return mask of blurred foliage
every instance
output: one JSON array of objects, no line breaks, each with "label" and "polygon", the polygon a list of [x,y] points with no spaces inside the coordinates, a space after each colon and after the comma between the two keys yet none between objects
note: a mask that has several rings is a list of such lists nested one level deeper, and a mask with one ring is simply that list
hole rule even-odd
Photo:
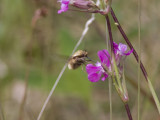
[{"label": "blurred foliage", "polygon": [[[90,18],[90,14],[86,13],[71,11],[58,15],[57,11],[60,7],[57,1],[51,0],[0,0],[0,82],[0,110],[2,107],[5,116],[7,120],[12,119],[18,119],[19,109],[24,92],[23,90],[28,79],[27,99],[25,111],[24,113],[25,119],[36,118],[39,111],[54,83],[61,69],[68,59],[76,43],[80,37],[86,21]],[[91,120],[100,120],[109,119],[108,81],[96,83],[90,83],[87,79],[87,75],[85,71],[85,66],[73,71],[67,69],[62,77],[48,106],[42,118],[47,120],[55,118],[55,120],[80,120],[84,119]],[[160,17],[159,12],[160,4],[160,0],[146,1],[142,1],[142,8],[141,12],[142,18],[142,28],[141,32],[142,44],[142,60],[149,74],[153,80],[154,86],[158,95],[160,95],[159,83],[160,71],[160,57],[159,53],[160,49],[159,45],[160,31],[159,25]],[[137,1],[117,0],[113,1],[113,7],[118,18],[126,33],[136,49],[138,46],[137,42],[138,38],[138,24]],[[106,49],[105,34],[106,23],[104,18],[100,15],[96,15],[96,20],[90,27],[90,29],[79,48],[88,51],[91,58],[98,61],[97,51],[101,49]],[[157,111],[147,97],[142,95],[142,119],[146,120],[157,119],[158,116]],[[113,89],[113,118],[117,120],[127,119],[124,107],[116,93]],[[137,81],[137,65],[133,56],[126,59],[126,76],[133,81]],[[134,118],[136,118],[137,112],[137,92],[133,84],[128,79],[127,86],[129,92],[131,109]],[[112,19],[113,38],[117,42],[124,42]],[[144,81],[142,76],[142,88],[150,95],[147,85]]]}]

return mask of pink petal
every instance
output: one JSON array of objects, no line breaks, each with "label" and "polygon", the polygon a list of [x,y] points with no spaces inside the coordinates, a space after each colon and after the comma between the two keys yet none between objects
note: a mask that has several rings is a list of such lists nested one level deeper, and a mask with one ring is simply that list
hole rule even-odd
[{"label": "pink petal", "polygon": [[61,8],[62,9],[58,10],[58,14],[63,13],[61,12],[66,12],[68,10],[69,0],[62,0],[61,3]]},{"label": "pink petal", "polygon": [[69,4],[69,0],[62,0],[62,2],[61,3],[69,5],[67,4]]},{"label": "pink petal", "polygon": [[126,53],[123,53],[127,56],[131,54],[132,52],[133,54],[133,49],[132,49]]},{"label": "pink petal", "polygon": [[119,44],[118,48],[121,54],[124,54],[127,49],[127,45],[120,43]]},{"label": "pink petal", "polygon": [[124,55],[128,56],[129,55],[133,52],[133,49],[129,51],[126,53],[125,53],[127,50],[127,45],[120,43],[119,44],[118,48],[119,50],[118,49],[119,54],[123,56]]},{"label": "pink petal", "polygon": [[101,62],[107,65],[108,68],[110,65],[110,55],[107,50],[103,49],[105,50],[102,50],[98,51],[98,55]]},{"label": "pink petal", "polygon": [[104,76],[100,79],[103,81],[105,81],[108,76],[108,74],[104,73],[103,74]]},{"label": "pink petal", "polygon": [[116,55],[118,48],[118,44],[114,42],[113,41],[114,52]]},{"label": "pink petal", "polygon": [[100,69],[100,67],[95,66],[91,64],[87,64],[86,66],[86,70],[88,74],[95,73],[99,71]]},{"label": "pink petal", "polygon": [[62,10],[58,10],[58,14],[60,14],[65,11]]},{"label": "pink petal", "polygon": [[88,78],[91,82],[98,82],[100,80],[101,74],[102,73],[92,73],[94,74],[90,74],[89,73]]}]

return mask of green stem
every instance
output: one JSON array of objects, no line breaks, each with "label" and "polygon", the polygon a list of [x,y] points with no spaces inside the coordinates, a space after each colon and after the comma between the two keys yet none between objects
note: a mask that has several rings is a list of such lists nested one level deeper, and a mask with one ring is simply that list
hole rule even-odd
[{"label": "green stem", "polygon": [[2,109],[1,102],[0,104],[0,120],[3,119],[1,120],[5,120],[4,113]]},{"label": "green stem", "polygon": [[[152,84],[149,78],[148,79],[148,75],[145,68],[144,67],[141,61],[140,60],[140,64],[141,70],[148,84],[153,97],[157,107],[159,113],[160,115],[160,103],[158,98],[156,94]],[[121,26],[115,14],[114,13],[113,9],[111,7],[111,14],[115,22],[119,24],[117,26],[120,32],[124,38],[124,39],[130,48],[131,49],[133,49],[133,53],[138,63],[139,59],[139,57],[137,53],[129,40]]]},{"label": "green stem", "polygon": [[103,0],[100,0],[100,4],[101,4],[103,11],[105,8],[105,6]]},{"label": "green stem", "polygon": [[160,103],[158,98],[156,94],[152,84],[149,78],[148,79],[148,84],[151,92],[156,104],[159,114],[160,114]]},{"label": "green stem", "polygon": [[123,91],[120,79],[118,69],[114,58],[113,57],[113,61],[114,69],[116,74],[116,78],[118,83],[119,88],[123,94],[124,91]]},{"label": "green stem", "polygon": [[114,75],[111,75],[113,82],[114,87],[115,85],[116,90],[120,96],[119,92],[119,88],[115,79]]},{"label": "green stem", "polygon": [[138,36],[139,50],[139,55],[138,66],[139,64],[138,71],[138,120],[140,120],[140,67],[141,53],[141,0],[138,0]]},{"label": "green stem", "polygon": [[[138,63],[139,59],[139,57],[136,51],[131,43],[126,35],[119,22],[112,8],[111,9],[111,14],[115,22],[116,24],[117,22],[117,26],[121,34],[126,42],[130,48],[131,49],[133,49],[133,53]],[[147,78],[148,76],[146,70],[144,67],[145,66],[141,63],[143,62],[140,62],[141,69],[146,80],[147,82]]]},{"label": "green stem", "polygon": [[124,73],[125,73],[124,70],[124,60],[123,62],[123,71],[122,84],[123,88],[122,86],[124,93],[125,97],[127,97],[126,101],[128,101],[129,100],[128,93],[126,85],[126,81]]},{"label": "green stem", "polygon": [[[110,108],[110,120],[112,120],[112,79],[109,79],[109,94]],[[107,27],[108,29],[107,23],[106,21],[106,39],[107,49],[108,51],[109,45],[109,41],[108,38],[109,40],[108,34],[109,36],[108,31]]]},{"label": "green stem", "polygon": [[122,93],[122,88],[121,83],[119,77],[119,75],[116,63],[114,57],[114,53],[113,40],[111,26],[110,21],[108,16],[107,14],[106,19],[107,24],[109,35],[111,47],[111,56],[113,61],[114,67],[116,74],[116,76],[119,88],[121,91]]},{"label": "green stem", "polygon": [[109,79],[109,94],[110,106],[110,120],[112,120],[112,81],[113,80]]}]

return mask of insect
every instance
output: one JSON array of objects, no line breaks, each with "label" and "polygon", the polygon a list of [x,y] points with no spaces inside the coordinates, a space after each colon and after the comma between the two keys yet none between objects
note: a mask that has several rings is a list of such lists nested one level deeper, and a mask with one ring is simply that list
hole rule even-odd
[{"label": "insect", "polygon": [[91,60],[87,60],[85,59],[89,57],[87,57],[88,53],[88,52],[82,50],[78,50],[78,51],[74,53],[71,57],[68,62],[68,68],[71,69],[76,69],[83,64],[85,64],[86,61],[90,61]]}]

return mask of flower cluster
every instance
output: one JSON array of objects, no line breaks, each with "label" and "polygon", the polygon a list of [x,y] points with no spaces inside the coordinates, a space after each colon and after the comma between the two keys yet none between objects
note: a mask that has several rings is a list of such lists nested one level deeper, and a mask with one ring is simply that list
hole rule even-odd
[{"label": "flower cluster", "polygon": [[[88,74],[88,79],[92,82],[96,82],[100,80],[100,78],[103,82],[107,77],[108,79],[109,74],[112,72],[113,60],[112,60],[110,55],[108,51],[104,49],[105,50],[102,50],[98,51],[98,56],[100,60],[100,62],[96,62],[96,64],[95,65],[91,64],[87,64],[86,66],[86,70]],[[129,55],[134,51],[132,50],[131,50],[127,52],[126,53],[127,49],[127,46],[124,44],[120,43],[119,45],[114,42],[114,48],[115,60],[118,67],[121,72],[122,72],[122,66],[120,66],[120,61],[121,63],[122,59]]]},{"label": "flower cluster", "polygon": [[88,0],[59,0],[57,1],[61,3],[61,8],[62,9],[58,10],[58,14],[62,14],[60,13],[65,12],[68,10],[69,6],[70,5],[71,5],[82,10],[87,10],[84,12],[93,12],[94,13],[99,11],[99,7],[97,6],[96,5],[92,0],[86,1]]}]

